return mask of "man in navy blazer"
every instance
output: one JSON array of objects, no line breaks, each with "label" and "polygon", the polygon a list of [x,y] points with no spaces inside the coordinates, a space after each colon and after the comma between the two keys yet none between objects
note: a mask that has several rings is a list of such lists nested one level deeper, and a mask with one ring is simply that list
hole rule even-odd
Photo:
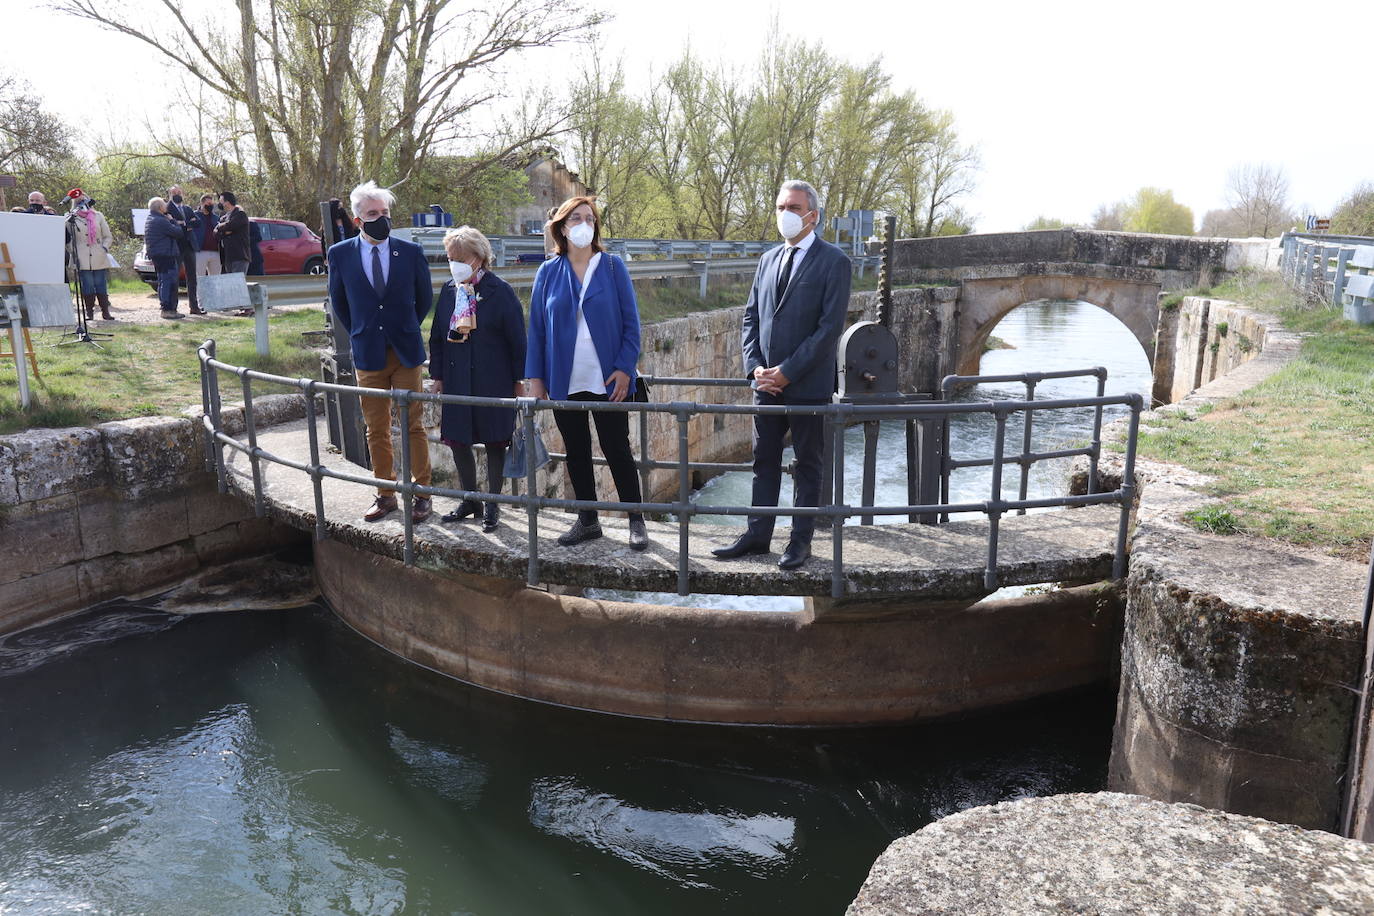
[{"label": "man in navy blazer", "polygon": [[[745,372],[754,389],[754,403],[762,405],[816,405],[830,403],[835,389],[836,347],[844,327],[851,284],[851,264],[848,256],[814,232],[820,217],[817,191],[806,181],[784,182],[776,201],[777,224],[785,243],[761,256],[743,318],[742,349]],[[790,430],[796,459],[793,505],[819,506],[824,420],[818,416],[784,415],[755,415],[752,506],[777,506],[781,482],[781,464],[784,435]],[[769,552],[775,520],[774,516],[750,516],[746,532],[731,545],[712,551],[722,559]],[[799,568],[810,555],[815,517],[794,515],[789,543],[777,565],[785,570]]]},{"label": "man in navy blazer", "polygon": [[[338,322],[349,330],[353,360],[359,386],[384,390],[401,389],[422,392],[422,366],[427,356],[420,326],[433,304],[431,272],[420,245],[390,237],[390,210],[395,201],[392,192],[368,181],[352,190],[350,205],[361,234],[329,247],[329,298]],[[395,480],[389,399],[364,396],[361,401],[374,477]],[[409,404],[408,431],[413,482],[429,487],[431,472],[428,444],[422,422],[422,402]],[[398,507],[394,490],[379,486],[376,499],[363,518],[370,522],[380,520]],[[411,504],[414,522],[424,521],[431,513],[431,499],[417,495]]]}]

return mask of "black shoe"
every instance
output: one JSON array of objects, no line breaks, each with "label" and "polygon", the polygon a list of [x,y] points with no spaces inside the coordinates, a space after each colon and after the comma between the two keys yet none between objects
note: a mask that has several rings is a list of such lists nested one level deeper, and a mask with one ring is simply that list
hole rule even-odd
[{"label": "black shoe", "polygon": [[712,554],[716,557],[722,559],[733,559],[743,556],[765,554],[769,552],[770,546],[767,541],[758,540],[747,532],[736,539],[732,544],[725,547],[713,549]]},{"label": "black shoe", "polygon": [[495,502],[488,502],[484,504],[483,519],[483,525],[482,529],[484,533],[490,533],[495,531],[498,527],[500,512],[500,504]]},{"label": "black shoe", "polygon": [[568,531],[558,537],[557,541],[559,545],[567,547],[573,546],[602,537],[603,533],[598,521],[584,522],[579,518]]},{"label": "black shoe", "polygon": [[482,508],[482,504],[476,500],[464,499],[454,509],[440,518],[443,523],[454,523],[476,515]]},{"label": "black shoe", "polygon": [[629,546],[635,550],[645,550],[649,544],[645,523],[643,517],[632,515],[629,519]]},{"label": "black shoe", "polygon": [[810,542],[789,541],[789,544],[777,564],[780,569],[789,570],[800,568],[811,555]]}]

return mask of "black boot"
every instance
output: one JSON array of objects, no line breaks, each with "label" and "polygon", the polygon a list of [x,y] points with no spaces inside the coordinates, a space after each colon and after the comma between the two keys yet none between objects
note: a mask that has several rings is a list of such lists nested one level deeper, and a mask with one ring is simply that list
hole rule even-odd
[{"label": "black boot", "polygon": [[440,518],[443,523],[454,523],[470,517],[475,517],[482,507],[482,503],[476,500],[464,499],[454,509]]},{"label": "black boot", "polygon": [[498,527],[500,512],[500,504],[498,503],[489,501],[484,504],[483,521],[483,532],[488,533],[494,532]]},{"label": "black boot", "polygon": [[[486,456],[488,487],[488,492],[495,494],[501,494],[504,482],[503,470],[505,453],[505,447],[488,445],[486,449]],[[500,503],[489,501],[485,503],[483,519],[483,532],[490,533],[495,531],[498,526],[500,511]]]},{"label": "black boot", "polygon": [[107,293],[98,293],[97,295],[102,315],[102,320],[115,320],[110,311],[111,304]]},{"label": "black boot", "polygon": [[82,292],[81,298],[86,320],[90,320],[94,319],[95,295]]}]

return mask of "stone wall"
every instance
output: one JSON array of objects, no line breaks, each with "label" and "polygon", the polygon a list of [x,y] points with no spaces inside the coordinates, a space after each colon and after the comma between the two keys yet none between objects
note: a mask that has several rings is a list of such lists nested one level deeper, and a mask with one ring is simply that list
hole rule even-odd
[{"label": "stone wall", "polygon": [[[0,438],[0,540],[6,560],[0,570],[0,633],[47,621],[112,598],[141,594],[172,585],[204,567],[301,541],[300,533],[266,519],[253,518],[252,508],[233,496],[218,494],[214,474],[206,471],[203,434],[194,420],[184,417],[150,417],[106,423],[94,428],[36,429]],[[280,396],[254,401],[259,418],[265,422],[303,414],[301,399]],[[242,429],[242,415],[230,409],[225,418]]]},{"label": "stone wall", "polygon": [[[1167,389],[1167,398],[1157,386],[1156,399],[1174,403],[1260,354],[1264,349],[1270,321],[1267,317],[1233,302],[1189,296],[1184,298],[1178,306],[1164,311],[1176,311],[1172,321],[1173,349],[1172,380]],[[1169,333],[1161,324],[1161,335]]]},{"label": "stone wall", "polygon": [[896,276],[902,277],[904,271],[1040,262],[1087,263],[1128,268],[1140,267],[1160,270],[1197,272],[1234,270],[1247,261],[1248,250],[1244,244],[1218,239],[1076,229],[1006,232],[898,240],[894,256]]}]

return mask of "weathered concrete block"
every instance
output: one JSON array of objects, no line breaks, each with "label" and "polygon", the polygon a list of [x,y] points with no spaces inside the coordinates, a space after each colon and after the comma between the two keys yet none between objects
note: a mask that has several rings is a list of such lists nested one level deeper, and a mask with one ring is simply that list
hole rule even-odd
[{"label": "weathered concrete block", "polygon": [[0,583],[21,580],[75,561],[84,555],[78,519],[78,497],[70,494],[27,504],[28,511],[10,510],[3,526],[4,562],[0,564]]},{"label": "weathered concrete block", "polygon": [[159,416],[121,420],[99,425],[96,429],[100,432],[110,478],[110,485],[130,496],[136,498],[165,487],[194,473],[203,472],[204,464],[203,445],[205,440],[189,419]]},{"label": "weathered concrete block", "polygon": [[109,479],[99,431],[93,429],[68,428],[64,429],[34,429],[4,437],[5,447],[12,460],[12,473],[19,501],[38,500],[106,485]]},{"label": "weathered concrete block", "polygon": [[16,631],[36,624],[54,620],[67,613],[73,613],[86,606],[77,566],[72,564],[48,569],[38,574],[0,583],[0,634]]},{"label": "weathered concrete block", "polygon": [[107,554],[116,553],[135,554],[189,538],[186,500],[180,487],[170,484],[164,488],[155,489],[139,486],[147,495],[127,497],[119,490],[107,489],[87,491],[80,496],[79,505],[82,557],[89,560]]},{"label": "weathered concrete block", "polygon": [[253,511],[252,504],[232,495],[219,493],[213,474],[190,478],[180,489],[186,501],[187,531],[192,536],[220,529],[252,517]]},{"label": "weathered concrete block", "polygon": [[1202,913],[1284,916],[1301,912],[1339,916],[1374,913],[1374,847],[1328,834],[1185,805],[1165,804],[1136,796],[1101,793],[1093,795],[1061,795],[975,808],[947,817],[893,843],[879,858],[847,912],[849,916],[883,916],[914,913],[957,916],[1015,916],[1019,914],[1088,913],[1109,916],[1148,913]]},{"label": "weathered concrete block", "polygon": [[0,527],[4,526],[7,517],[3,514],[5,508],[17,505],[20,501],[18,483],[15,472],[16,459],[13,447],[7,442],[7,438],[0,438]]},{"label": "weathered concrete block", "polygon": [[153,550],[136,554],[110,554],[79,563],[78,571],[81,593],[79,607],[87,607],[100,602],[120,597],[131,597],[149,593],[172,584],[193,573],[199,565],[190,541],[182,541]]}]

